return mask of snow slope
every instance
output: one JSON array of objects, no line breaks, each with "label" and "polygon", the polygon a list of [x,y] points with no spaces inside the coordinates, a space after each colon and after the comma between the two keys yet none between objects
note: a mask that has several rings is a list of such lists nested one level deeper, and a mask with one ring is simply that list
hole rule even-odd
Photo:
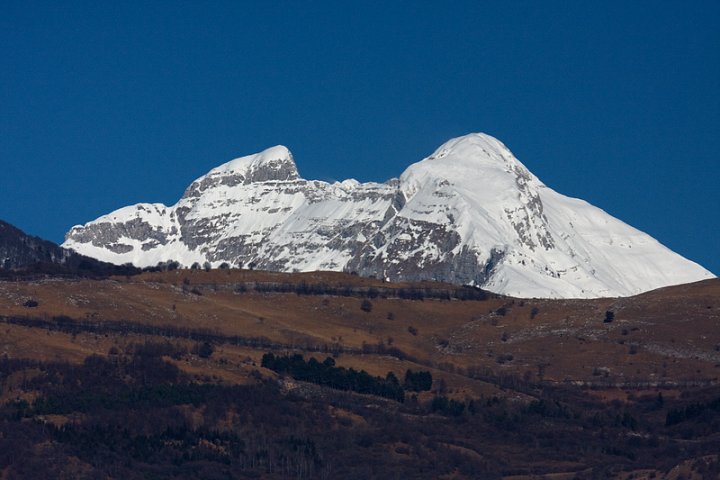
[{"label": "snow slope", "polygon": [[581,200],[566,197],[549,188],[523,166],[501,142],[485,134],[471,134],[448,141],[427,158],[409,167],[400,177],[383,183],[360,183],[354,180],[332,183],[302,180],[290,152],[281,146],[230,161],[194,181],[176,205],[140,204],[123,208],[69,231],[63,246],[105,261],[148,266],[174,259],[186,266],[206,262],[284,271],[343,270],[395,280],[436,280],[474,284],[495,292],[522,297],[584,298],[631,295],[663,286],[690,282],[714,277],[709,271],[667,249],[654,239]]}]

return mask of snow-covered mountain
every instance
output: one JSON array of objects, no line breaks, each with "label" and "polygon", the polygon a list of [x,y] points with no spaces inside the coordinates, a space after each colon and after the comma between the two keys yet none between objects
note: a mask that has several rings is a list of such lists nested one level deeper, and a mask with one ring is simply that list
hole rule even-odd
[{"label": "snow-covered mountain", "polygon": [[399,178],[382,183],[360,183],[354,180],[332,183],[302,179],[287,147],[279,146],[223,164],[193,182],[176,205],[142,204],[126,207],[70,230],[63,246],[92,257],[118,264],[130,262],[137,266],[151,266],[163,261],[175,260],[186,266],[206,262],[281,271],[342,270],[394,280],[435,280],[474,284],[495,292],[522,297],[583,297],[628,296],[663,286],[690,282],[714,277],[709,271],[667,249],[654,239],[581,200],[564,196],[549,188],[523,166],[501,142],[485,134],[471,134],[448,141],[428,158],[410,166]]}]

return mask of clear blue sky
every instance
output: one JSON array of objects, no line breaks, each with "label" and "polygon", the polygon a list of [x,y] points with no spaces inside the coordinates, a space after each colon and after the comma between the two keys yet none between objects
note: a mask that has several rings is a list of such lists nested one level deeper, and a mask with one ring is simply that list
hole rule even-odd
[{"label": "clear blue sky", "polygon": [[479,130],[498,137],[544,182],[561,193],[585,199],[651,235],[673,249],[720,275],[720,187],[720,1],[549,2],[417,1],[300,2],[136,1],[43,2],[4,0],[0,12],[0,217],[34,234],[59,242],[72,224],[83,223],[122,206],[143,201],[173,204],[192,180],[222,162],[278,144],[289,146],[304,178],[329,180],[349,178],[382,181],[395,176],[450,138]]}]

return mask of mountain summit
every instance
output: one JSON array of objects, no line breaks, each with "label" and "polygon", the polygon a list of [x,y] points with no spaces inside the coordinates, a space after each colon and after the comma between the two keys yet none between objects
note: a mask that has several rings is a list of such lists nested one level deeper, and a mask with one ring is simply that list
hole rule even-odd
[{"label": "mountain summit", "polygon": [[289,149],[279,146],[223,164],[193,182],[176,205],[142,204],[126,207],[70,230],[63,246],[104,261],[149,266],[174,259],[184,265],[206,262],[284,271],[341,270],[393,280],[435,280],[478,285],[494,292],[522,297],[588,298],[631,295],[663,286],[691,282],[714,277],[709,271],[667,249],[654,239],[581,200],[563,196],[541,183],[499,140],[484,134],[471,134],[448,141],[427,158],[411,166],[398,178],[382,183],[360,183],[354,180],[332,183],[301,179]]}]

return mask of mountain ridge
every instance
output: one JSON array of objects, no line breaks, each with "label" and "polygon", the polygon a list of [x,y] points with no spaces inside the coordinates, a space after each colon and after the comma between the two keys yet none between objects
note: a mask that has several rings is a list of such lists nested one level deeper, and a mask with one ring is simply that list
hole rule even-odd
[{"label": "mountain ridge", "polygon": [[26,233],[9,223],[0,219],[0,277],[19,277],[39,275],[63,275],[93,277],[102,277],[117,274],[127,275],[140,272],[139,270],[128,266],[119,266],[94,259],[64,248],[52,242]]},{"label": "mountain ridge", "polygon": [[449,140],[428,157],[408,167],[399,177],[382,183],[349,181],[331,183],[301,178],[290,150],[280,145],[224,163],[192,182],[176,205],[138,204],[120,209],[69,231],[64,246],[111,263],[131,263],[141,267],[172,259],[186,266],[206,262],[281,271],[340,270],[392,280],[433,280],[472,284],[495,292],[521,297],[576,298],[627,296],[671,284],[684,283],[714,277],[710,272],[670,251],[658,241],[585,202],[558,194],[537,178],[498,140],[486,134],[472,134]]}]

